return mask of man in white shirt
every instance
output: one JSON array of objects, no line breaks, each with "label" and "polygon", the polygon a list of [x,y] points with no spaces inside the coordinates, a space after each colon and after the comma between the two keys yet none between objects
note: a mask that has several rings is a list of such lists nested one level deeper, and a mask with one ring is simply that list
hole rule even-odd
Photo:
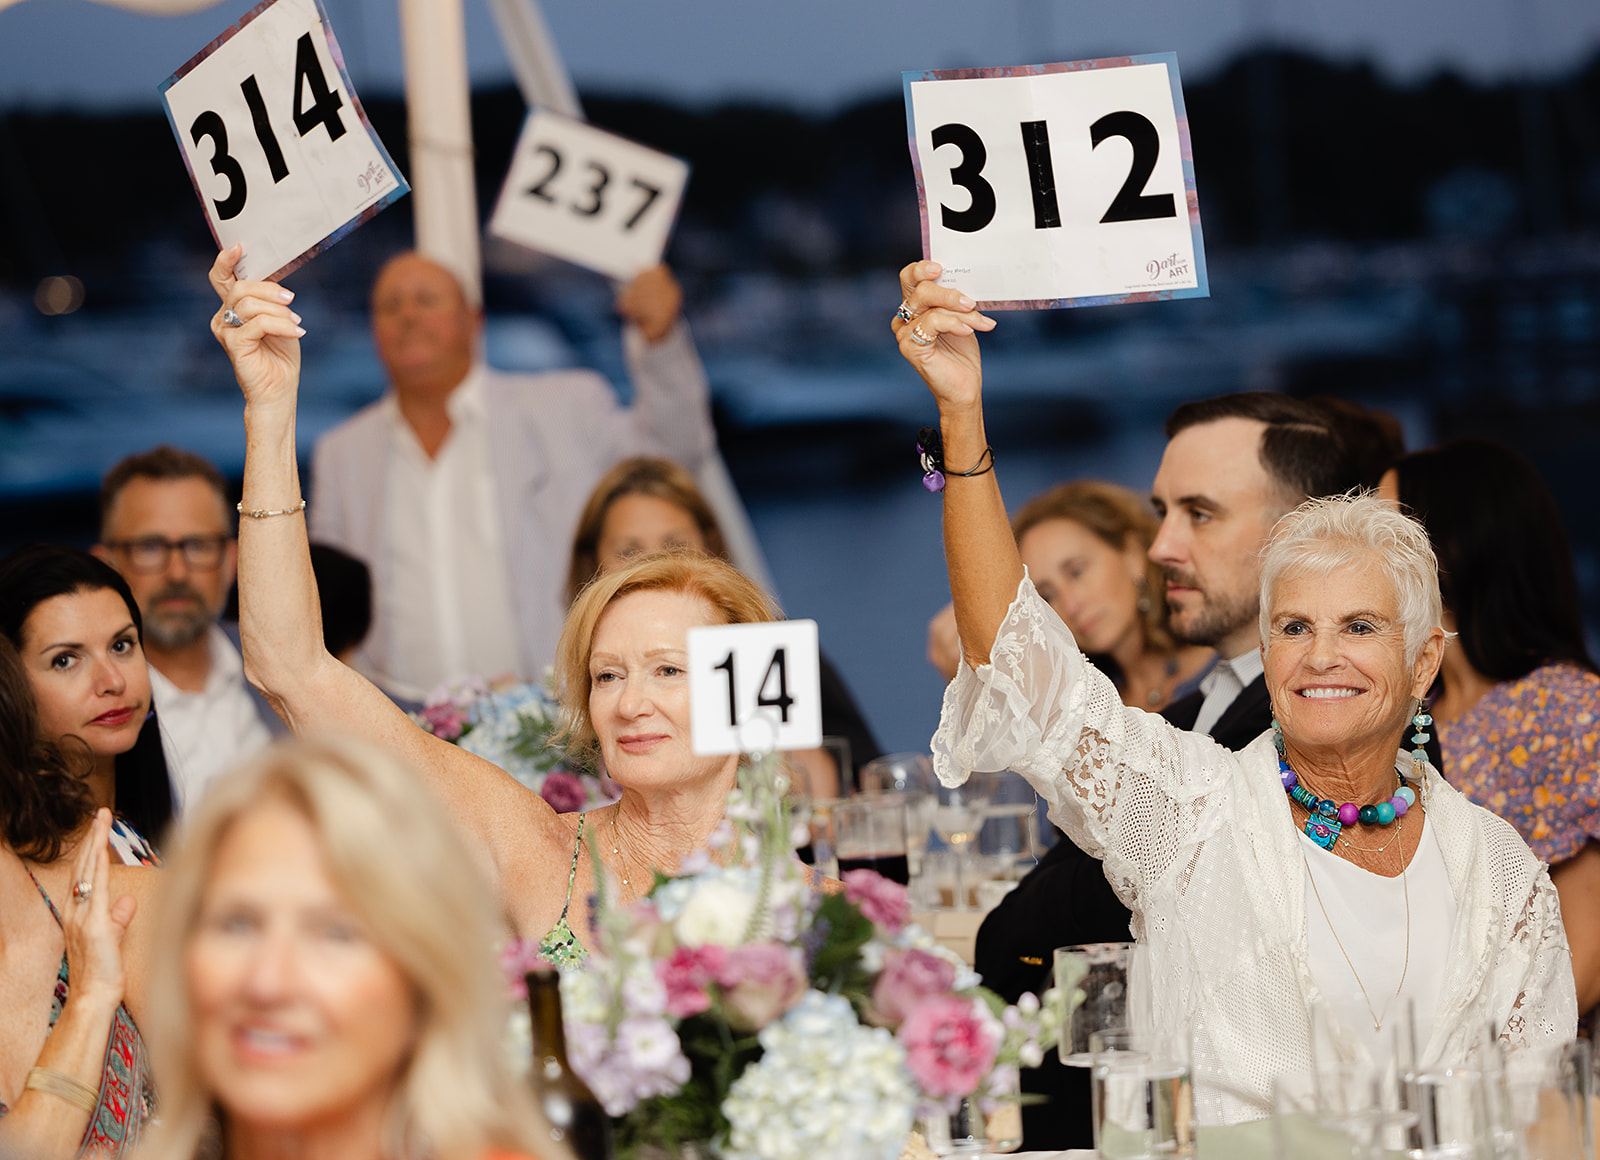
[{"label": "man in white shirt", "polygon": [[166,445],[122,460],[106,475],[101,488],[101,542],[92,550],[125,576],[143,618],[143,643],[178,810],[197,801],[206,783],[264,746],[271,737],[260,704],[246,685],[239,650],[217,624],[234,578],[237,548],[224,480],[213,464],[191,453]]},{"label": "man in white shirt", "polygon": [[[467,676],[539,678],[552,658],[565,612],[563,590],[575,526],[592,486],[618,460],[637,454],[667,455],[693,472],[716,455],[705,375],[680,317],[681,290],[665,266],[641,273],[618,297],[635,402],[623,409],[607,381],[588,369],[515,376],[484,367],[478,357],[482,319],[449,271],[415,252],[393,258],[379,274],[372,292],[373,337],[393,390],[320,438],[315,449],[309,515],[312,535],[365,561],[373,576],[374,627],[355,659],[357,666],[395,695],[420,700],[437,684]],[[743,522],[743,513],[718,510],[719,520]]]}]

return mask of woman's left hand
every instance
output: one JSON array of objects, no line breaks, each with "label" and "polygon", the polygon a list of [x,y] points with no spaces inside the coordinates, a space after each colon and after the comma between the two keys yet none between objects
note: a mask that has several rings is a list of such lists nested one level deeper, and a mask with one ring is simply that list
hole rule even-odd
[{"label": "woman's left hand", "polygon": [[109,880],[111,811],[100,808],[76,854],[73,882],[91,884],[87,900],[70,896],[61,914],[70,977],[72,1001],[86,1000],[113,1008],[124,999],[126,983],[122,952],[124,938],[137,908],[137,900],[129,894],[111,900]]},{"label": "woman's left hand", "polygon": [[[235,268],[243,253],[243,246],[237,243],[219,254],[208,276],[223,305],[211,319],[211,331],[227,352],[248,405],[293,404],[298,385],[301,357],[299,338],[305,334],[298,315],[289,308],[293,293],[268,280],[242,280],[235,278]],[[235,326],[227,319],[230,310],[241,323]]]}]

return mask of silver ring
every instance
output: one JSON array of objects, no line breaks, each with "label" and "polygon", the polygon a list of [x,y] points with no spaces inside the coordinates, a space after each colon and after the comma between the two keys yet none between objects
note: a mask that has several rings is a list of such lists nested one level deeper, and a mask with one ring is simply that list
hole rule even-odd
[{"label": "silver ring", "polygon": [[93,886],[91,882],[86,880],[79,880],[73,884],[70,893],[75,902],[88,902],[93,892]]},{"label": "silver ring", "polygon": [[244,326],[244,321],[231,307],[223,311],[222,320],[228,326],[237,328]]},{"label": "silver ring", "polygon": [[907,301],[903,300],[899,307],[895,313],[895,318],[903,322],[911,322],[918,316],[917,313],[911,310]]},{"label": "silver ring", "polygon": [[932,345],[936,341],[935,337],[927,335],[922,329],[919,324],[912,326],[910,334],[911,340],[916,344],[920,346]]}]

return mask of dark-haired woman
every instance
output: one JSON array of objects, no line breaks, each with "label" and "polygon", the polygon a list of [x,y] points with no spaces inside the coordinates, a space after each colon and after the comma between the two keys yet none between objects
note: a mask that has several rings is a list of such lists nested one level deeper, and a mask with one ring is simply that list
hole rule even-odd
[{"label": "dark-haired woman", "polygon": [[1385,477],[1383,490],[1424,523],[1438,558],[1446,627],[1460,634],[1454,646],[1446,650],[1432,707],[1446,777],[1469,797],[1513,823],[1537,856],[1549,863],[1572,951],[1580,1012],[1591,1012],[1600,1001],[1600,675],[1587,651],[1571,554],[1555,499],[1533,466],[1513,450],[1485,439],[1463,439],[1405,456]]},{"label": "dark-haired woman", "polygon": [[41,733],[30,680],[10,643],[0,638],[0,1013],[0,1154],[40,1160],[62,1160],[77,1155],[121,1157],[133,1150],[152,1105],[143,1041],[137,1027],[143,1013],[144,954],[142,917],[155,882],[149,870],[113,864],[109,853],[110,813],[96,808],[86,779],[87,757],[58,747]]},{"label": "dark-haired woman", "polygon": [[16,550],[0,561],[0,632],[16,650],[31,683],[43,736],[70,751],[86,749],[94,761],[87,779],[93,804],[113,811],[112,847],[124,863],[149,865],[157,861],[152,845],[172,818],[173,798],[142,645],[142,622],[139,609],[124,579],[114,569],[84,551],[52,545],[34,545]]}]

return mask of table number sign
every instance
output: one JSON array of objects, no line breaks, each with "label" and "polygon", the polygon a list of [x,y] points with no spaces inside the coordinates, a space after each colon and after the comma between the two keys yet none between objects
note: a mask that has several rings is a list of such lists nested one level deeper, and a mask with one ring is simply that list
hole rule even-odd
[{"label": "table number sign", "polygon": [[624,281],[661,261],[690,170],[684,161],[573,119],[535,108],[527,118],[488,229],[495,236],[578,264]]},{"label": "table number sign", "polygon": [[246,248],[238,270],[243,278],[282,278],[410,191],[370,125],[351,84],[320,0],[265,0],[195,56],[161,86],[164,106],[219,249],[241,241]]},{"label": "table number sign", "polygon": [[688,631],[688,644],[693,750],[698,756],[817,748],[822,740],[817,626],[813,620],[801,620],[693,628]]},{"label": "table number sign", "polygon": [[985,309],[1067,307],[1202,296],[1209,294],[1189,135],[1175,53],[1155,54],[1025,67],[922,71],[903,73],[910,145],[919,198],[925,255],[944,266],[941,284],[959,287]]}]

